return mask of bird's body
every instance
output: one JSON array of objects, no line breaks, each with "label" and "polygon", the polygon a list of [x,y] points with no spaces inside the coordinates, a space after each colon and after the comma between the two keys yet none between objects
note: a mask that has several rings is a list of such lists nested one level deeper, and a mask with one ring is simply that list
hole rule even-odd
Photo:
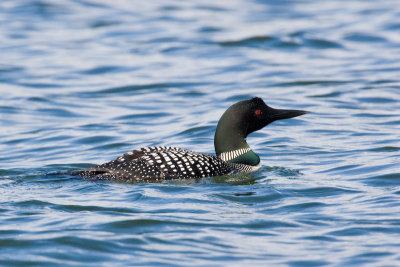
[{"label": "bird's body", "polygon": [[231,106],[222,116],[218,124],[214,139],[214,143],[217,156],[203,154],[188,150],[172,147],[148,147],[134,150],[123,155],[112,161],[84,170],[72,172],[72,174],[91,179],[100,179],[115,180],[129,182],[152,182],[175,179],[201,178],[215,176],[219,176],[239,172],[248,172],[258,170],[257,166],[260,160],[257,154],[252,151],[246,141],[247,135],[262,128],[273,121],[280,119],[284,119],[302,115],[307,112],[299,110],[285,110],[273,109],[267,106],[261,98],[253,98],[253,99],[242,101]]},{"label": "bird's body", "polygon": [[225,175],[235,172],[247,172],[256,170],[258,167],[242,164],[232,163],[225,161],[219,157],[174,147],[165,147],[160,146],[156,147],[149,147],[143,148],[129,152],[112,161],[103,164],[86,170],[80,171],[80,176],[90,178],[113,180],[120,180],[128,182],[153,182],[165,180],[179,179],[200,178]]}]

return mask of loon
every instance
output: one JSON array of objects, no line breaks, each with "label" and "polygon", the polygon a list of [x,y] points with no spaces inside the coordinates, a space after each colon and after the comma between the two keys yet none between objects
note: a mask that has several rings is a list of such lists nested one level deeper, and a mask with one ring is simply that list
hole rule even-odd
[{"label": "loon", "polygon": [[116,159],[100,165],[86,169],[72,172],[72,174],[85,178],[129,182],[153,182],[176,179],[202,178],[244,172],[251,172],[259,169],[260,158],[249,146],[246,141],[246,137],[251,133],[261,129],[276,120],[293,118],[309,112],[301,110],[287,110],[270,108],[259,96],[248,100],[241,101],[232,105],[224,112],[217,125],[214,140],[216,155],[203,154],[192,151],[174,147],[165,147],[161,146],[141,148],[124,154]]}]

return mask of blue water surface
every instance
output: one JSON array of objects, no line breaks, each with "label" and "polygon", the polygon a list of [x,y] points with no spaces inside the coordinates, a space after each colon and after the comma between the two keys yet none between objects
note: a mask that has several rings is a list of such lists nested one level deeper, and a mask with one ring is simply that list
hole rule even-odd
[{"label": "blue water surface", "polygon": [[[400,266],[400,6],[397,0],[369,1],[285,1],[237,0],[227,1],[23,0],[1,0],[0,8],[0,266],[385,266]],[[245,175],[148,184],[130,184],[84,180],[68,175],[68,171],[106,162],[132,149],[156,145],[176,146],[201,152],[214,154],[213,135],[219,118],[227,107],[234,103],[255,96],[261,97],[272,107],[310,110],[310,114],[290,120],[279,121],[248,137],[248,142],[263,160],[259,172]]]}]

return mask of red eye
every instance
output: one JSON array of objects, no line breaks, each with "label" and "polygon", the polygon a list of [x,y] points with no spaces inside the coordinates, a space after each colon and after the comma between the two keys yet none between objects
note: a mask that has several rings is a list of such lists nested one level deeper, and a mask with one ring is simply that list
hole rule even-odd
[{"label": "red eye", "polygon": [[260,111],[262,110],[258,109],[254,112],[256,116],[260,116],[262,112]]}]

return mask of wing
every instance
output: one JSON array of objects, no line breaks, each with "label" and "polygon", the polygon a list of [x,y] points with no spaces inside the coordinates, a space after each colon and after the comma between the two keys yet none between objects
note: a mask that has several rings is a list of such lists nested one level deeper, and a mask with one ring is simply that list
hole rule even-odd
[{"label": "wing", "polygon": [[151,182],[163,180],[177,179],[198,178],[223,175],[232,171],[232,167],[217,157],[213,156],[173,147],[148,147],[132,151],[125,154],[114,160],[95,167],[73,173],[74,175],[78,175],[86,178],[99,179],[118,180],[128,182]]},{"label": "wing", "polygon": [[148,163],[156,165],[163,173],[166,179],[176,179],[199,178],[223,175],[229,173],[231,170],[231,166],[216,156],[209,155],[172,147],[163,147],[155,152],[144,156]]},{"label": "wing", "polygon": [[164,176],[161,171],[157,168],[151,168],[143,157],[152,153],[150,152],[154,150],[143,148],[142,149],[134,150],[123,155],[112,161],[90,168],[83,170],[72,172],[73,175],[77,175],[86,178],[104,180],[119,180],[127,182],[137,182],[141,181],[146,182],[158,181],[164,179]]}]

